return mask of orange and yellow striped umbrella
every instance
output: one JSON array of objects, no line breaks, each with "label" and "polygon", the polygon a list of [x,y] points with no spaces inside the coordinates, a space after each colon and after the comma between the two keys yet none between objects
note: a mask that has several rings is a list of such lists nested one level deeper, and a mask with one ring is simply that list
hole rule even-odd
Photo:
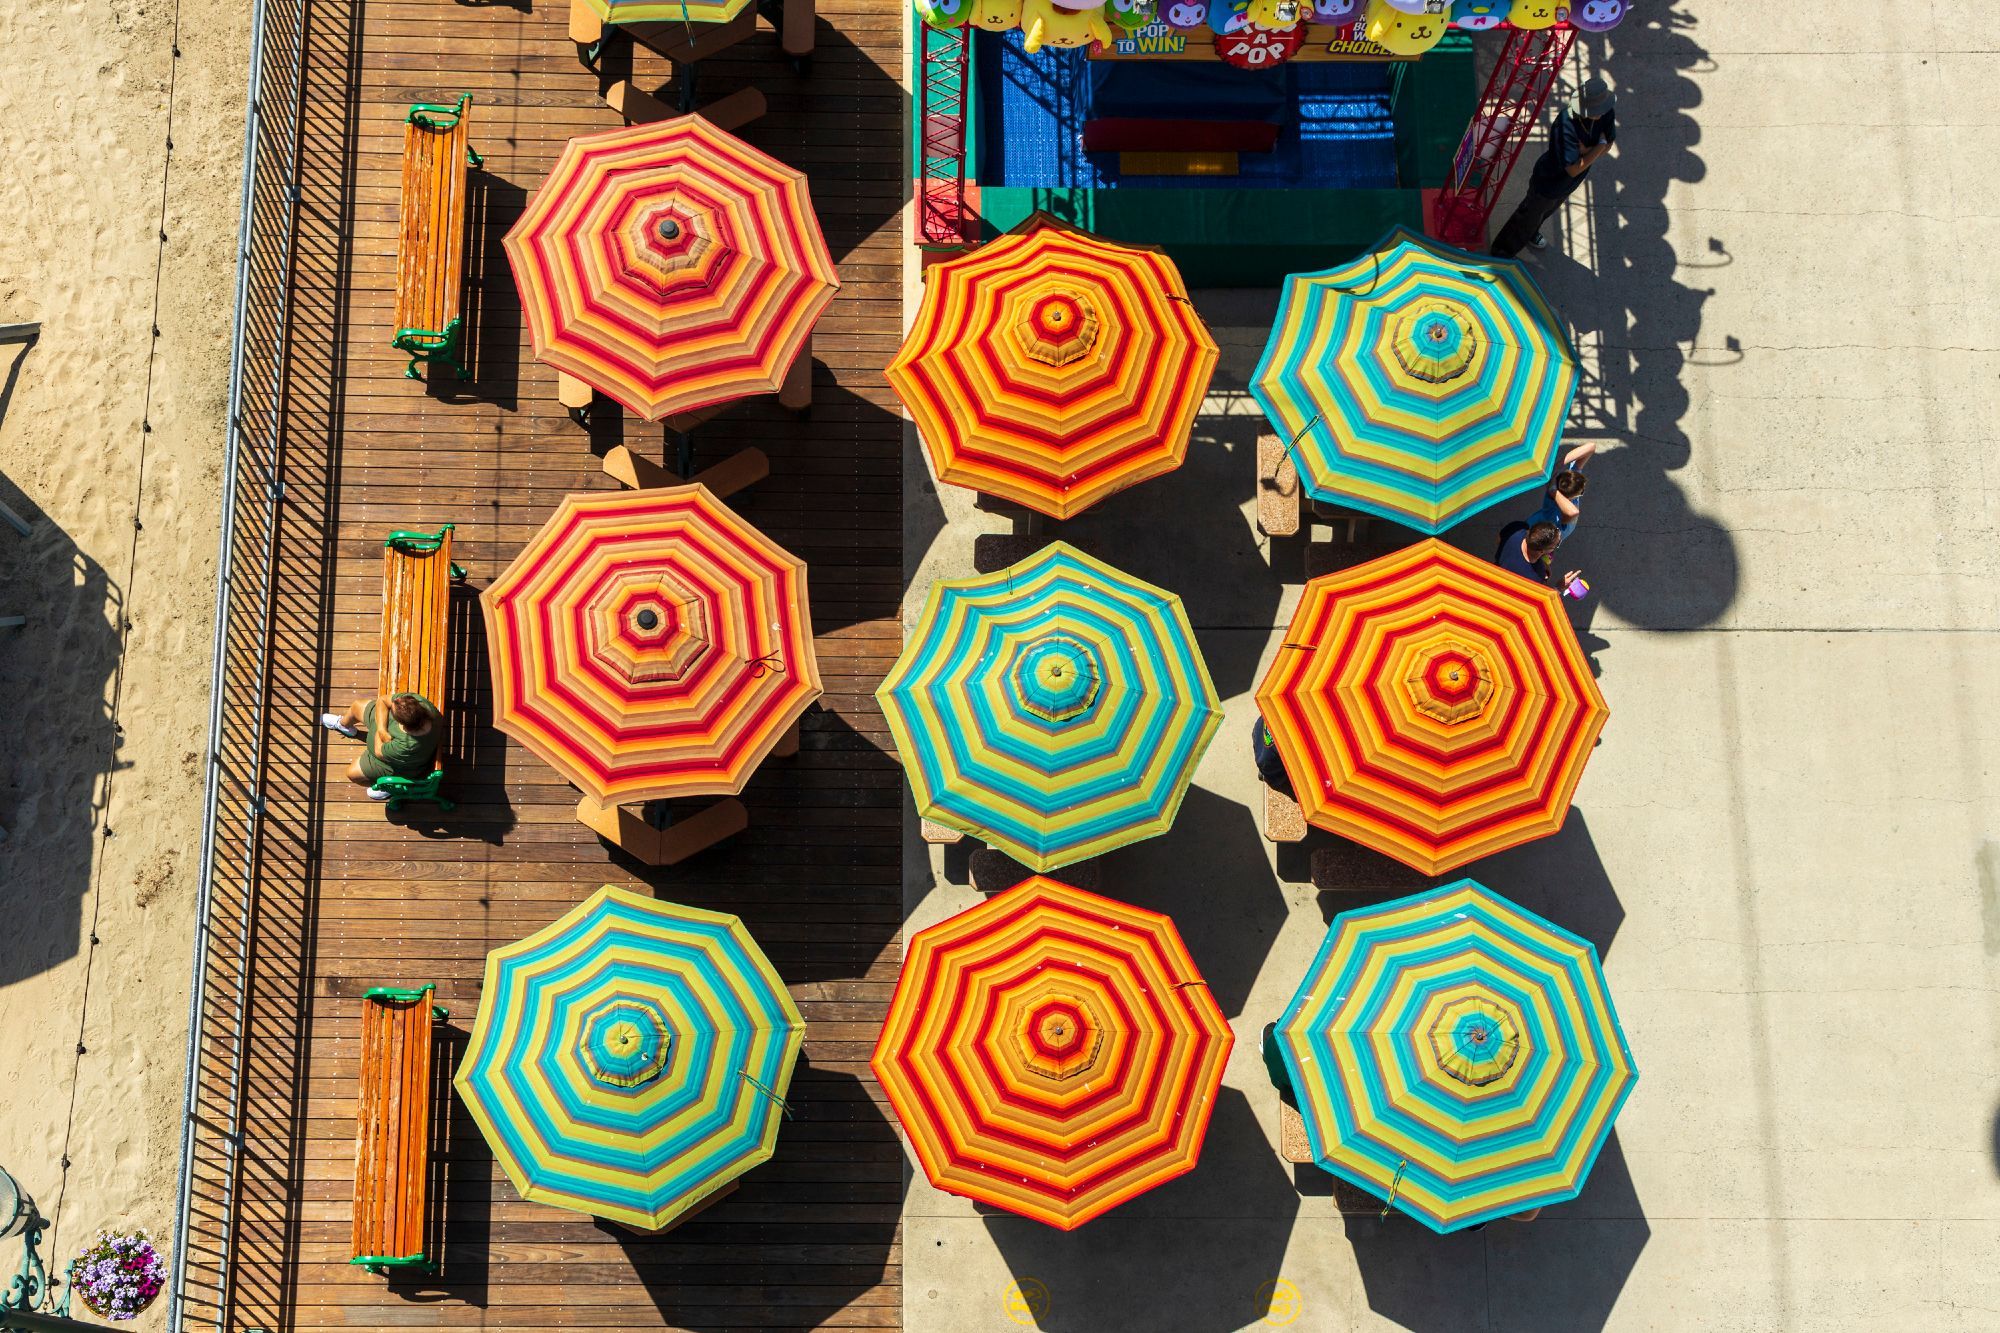
[{"label": "orange and yellow striped umbrella", "polygon": [[1068,1231],[1195,1166],[1234,1037],[1170,919],[1040,876],[914,935],[871,1063],[932,1185]]},{"label": "orange and yellow striped umbrella", "polygon": [[805,564],[736,515],[701,484],[566,498],[540,532],[482,595],[495,693],[494,725],[531,749],[599,804],[736,793],[797,717],[822,693],[807,601]]},{"label": "orange and yellow striped umbrella", "polygon": [[1311,822],[1433,875],[1559,830],[1608,710],[1554,591],[1430,538],[1397,553],[1310,582],[1256,698],[1305,814]]},{"label": "orange and yellow striped umbrella", "polygon": [[504,241],[538,359],[582,380],[649,421],[751,394],[775,392],[839,283],[802,174],[696,115],[575,137]]},{"label": "orange and yellow striped umbrella", "polygon": [[1058,519],[1068,518],[1120,489],[1175,469],[1185,457],[1189,434],[1218,356],[1218,347],[1194,309],[1174,262],[1155,249],[1111,243],[1037,213],[1014,231],[927,270],[921,306],[903,346],[885,373],[911,414],[940,480],[1018,502]]}]

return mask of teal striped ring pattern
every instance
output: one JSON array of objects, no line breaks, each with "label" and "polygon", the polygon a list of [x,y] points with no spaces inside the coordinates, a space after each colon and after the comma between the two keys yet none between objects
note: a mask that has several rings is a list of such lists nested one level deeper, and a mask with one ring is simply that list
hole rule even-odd
[{"label": "teal striped ring pattern", "polygon": [[1287,443],[1310,498],[1385,517],[1433,535],[1497,501],[1542,486],[1550,475],[1578,381],[1577,356],[1565,328],[1522,262],[1467,253],[1396,227],[1368,253],[1335,268],[1287,277],[1277,318],[1250,386],[1275,431]]},{"label": "teal striped ring pattern", "polygon": [[1221,708],[1179,598],[1058,542],[998,574],[936,583],[917,628],[877,693],[924,819],[979,837],[1036,871],[1047,871],[1168,830],[1193,772],[1221,719]]},{"label": "teal striped ring pattern", "polygon": [[649,1229],[665,1227],[772,1153],[805,1026],[776,971],[737,918],[606,886],[543,930],[488,954],[479,1013],[453,1083],[520,1196]]},{"label": "teal striped ring pattern", "polygon": [[1638,1076],[1593,945],[1467,878],[1438,889],[1337,916],[1274,1034],[1318,1163],[1442,1233],[1576,1197]]}]

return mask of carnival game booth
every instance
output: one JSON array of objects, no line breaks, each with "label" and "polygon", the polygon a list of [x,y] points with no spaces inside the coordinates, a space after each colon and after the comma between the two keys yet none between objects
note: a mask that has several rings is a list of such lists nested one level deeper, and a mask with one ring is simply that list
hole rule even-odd
[{"label": "carnival game booth", "polygon": [[[1192,285],[1260,284],[1361,251],[1393,225],[1424,231],[1439,190],[1464,186],[1468,165],[1461,144],[1479,139],[1482,101],[1473,70],[1472,32],[1505,26],[1536,37],[1560,35],[1623,15],[1623,0],[1593,0],[1575,9],[1544,0],[1107,0],[1086,7],[1064,0],[920,0],[915,135],[920,215],[955,168],[965,241],[1006,232],[1039,210],[1112,239],[1165,246]],[[920,216],[926,242],[939,243],[939,228]],[[1531,113],[1516,117],[1516,138],[1531,127]]]}]

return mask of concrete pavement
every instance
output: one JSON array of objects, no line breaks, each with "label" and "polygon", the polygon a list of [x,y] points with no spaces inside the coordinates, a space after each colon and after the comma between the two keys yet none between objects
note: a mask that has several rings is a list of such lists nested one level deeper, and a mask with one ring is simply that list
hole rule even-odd
[{"label": "concrete pavement", "polygon": [[[1200,295],[1226,355],[1186,467],[1070,523],[1065,535],[1184,596],[1230,715],[1171,834],[1106,857],[1103,891],[1175,914],[1240,1038],[1199,1169],[1070,1235],[976,1210],[913,1180],[904,1219],[907,1327],[1216,1333],[1245,1328],[1471,1330],[2000,1330],[2000,798],[1993,774],[2000,747],[2000,582],[1992,443],[2000,397],[2000,213],[1991,204],[2000,67],[1969,3],[1783,8],[1642,0],[1626,26],[1581,48],[1619,90],[1620,148],[1563,214],[1560,244],[1537,262],[1552,301],[1577,326],[1589,373],[1571,436],[1605,440],[1573,552],[1596,591],[1582,627],[1613,715],[1561,835],[1471,866],[1469,873],[1596,941],[1642,1077],[1583,1196],[1535,1221],[1442,1239],[1399,1217],[1341,1216],[1324,1183],[1277,1160],[1276,1104],[1255,1050],[1335,911],[1427,882],[1352,849],[1318,888],[1300,855],[1262,842],[1247,744],[1253,689],[1298,591],[1299,551],[1263,542],[1250,504],[1257,412],[1240,390],[1267,330],[1273,292]],[[933,578],[970,570],[979,540],[1009,526],[953,489],[939,494],[913,445],[906,473],[911,616]],[[905,867],[912,928],[977,901],[911,833]],[[1511,514],[1496,509],[1453,535],[1476,551]]]}]

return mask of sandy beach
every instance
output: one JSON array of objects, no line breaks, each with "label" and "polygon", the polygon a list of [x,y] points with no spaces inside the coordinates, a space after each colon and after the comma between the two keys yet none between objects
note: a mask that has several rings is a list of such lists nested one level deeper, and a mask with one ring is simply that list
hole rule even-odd
[{"label": "sandy beach", "polygon": [[[248,58],[249,6],[214,0],[93,0],[0,6],[0,44],[8,53],[0,98],[0,323],[41,322],[38,341],[0,345],[0,502],[31,524],[26,537],[0,522],[0,616],[24,615],[25,627],[0,630],[0,689],[15,723],[0,768],[0,913],[0,1030],[0,1160],[57,1222],[45,1257],[57,1269],[102,1227],[144,1227],[166,1243],[173,1225],[191,940],[199,847],[215,559]],[[134,1327],[160,1326],[164,1299]]]}]

